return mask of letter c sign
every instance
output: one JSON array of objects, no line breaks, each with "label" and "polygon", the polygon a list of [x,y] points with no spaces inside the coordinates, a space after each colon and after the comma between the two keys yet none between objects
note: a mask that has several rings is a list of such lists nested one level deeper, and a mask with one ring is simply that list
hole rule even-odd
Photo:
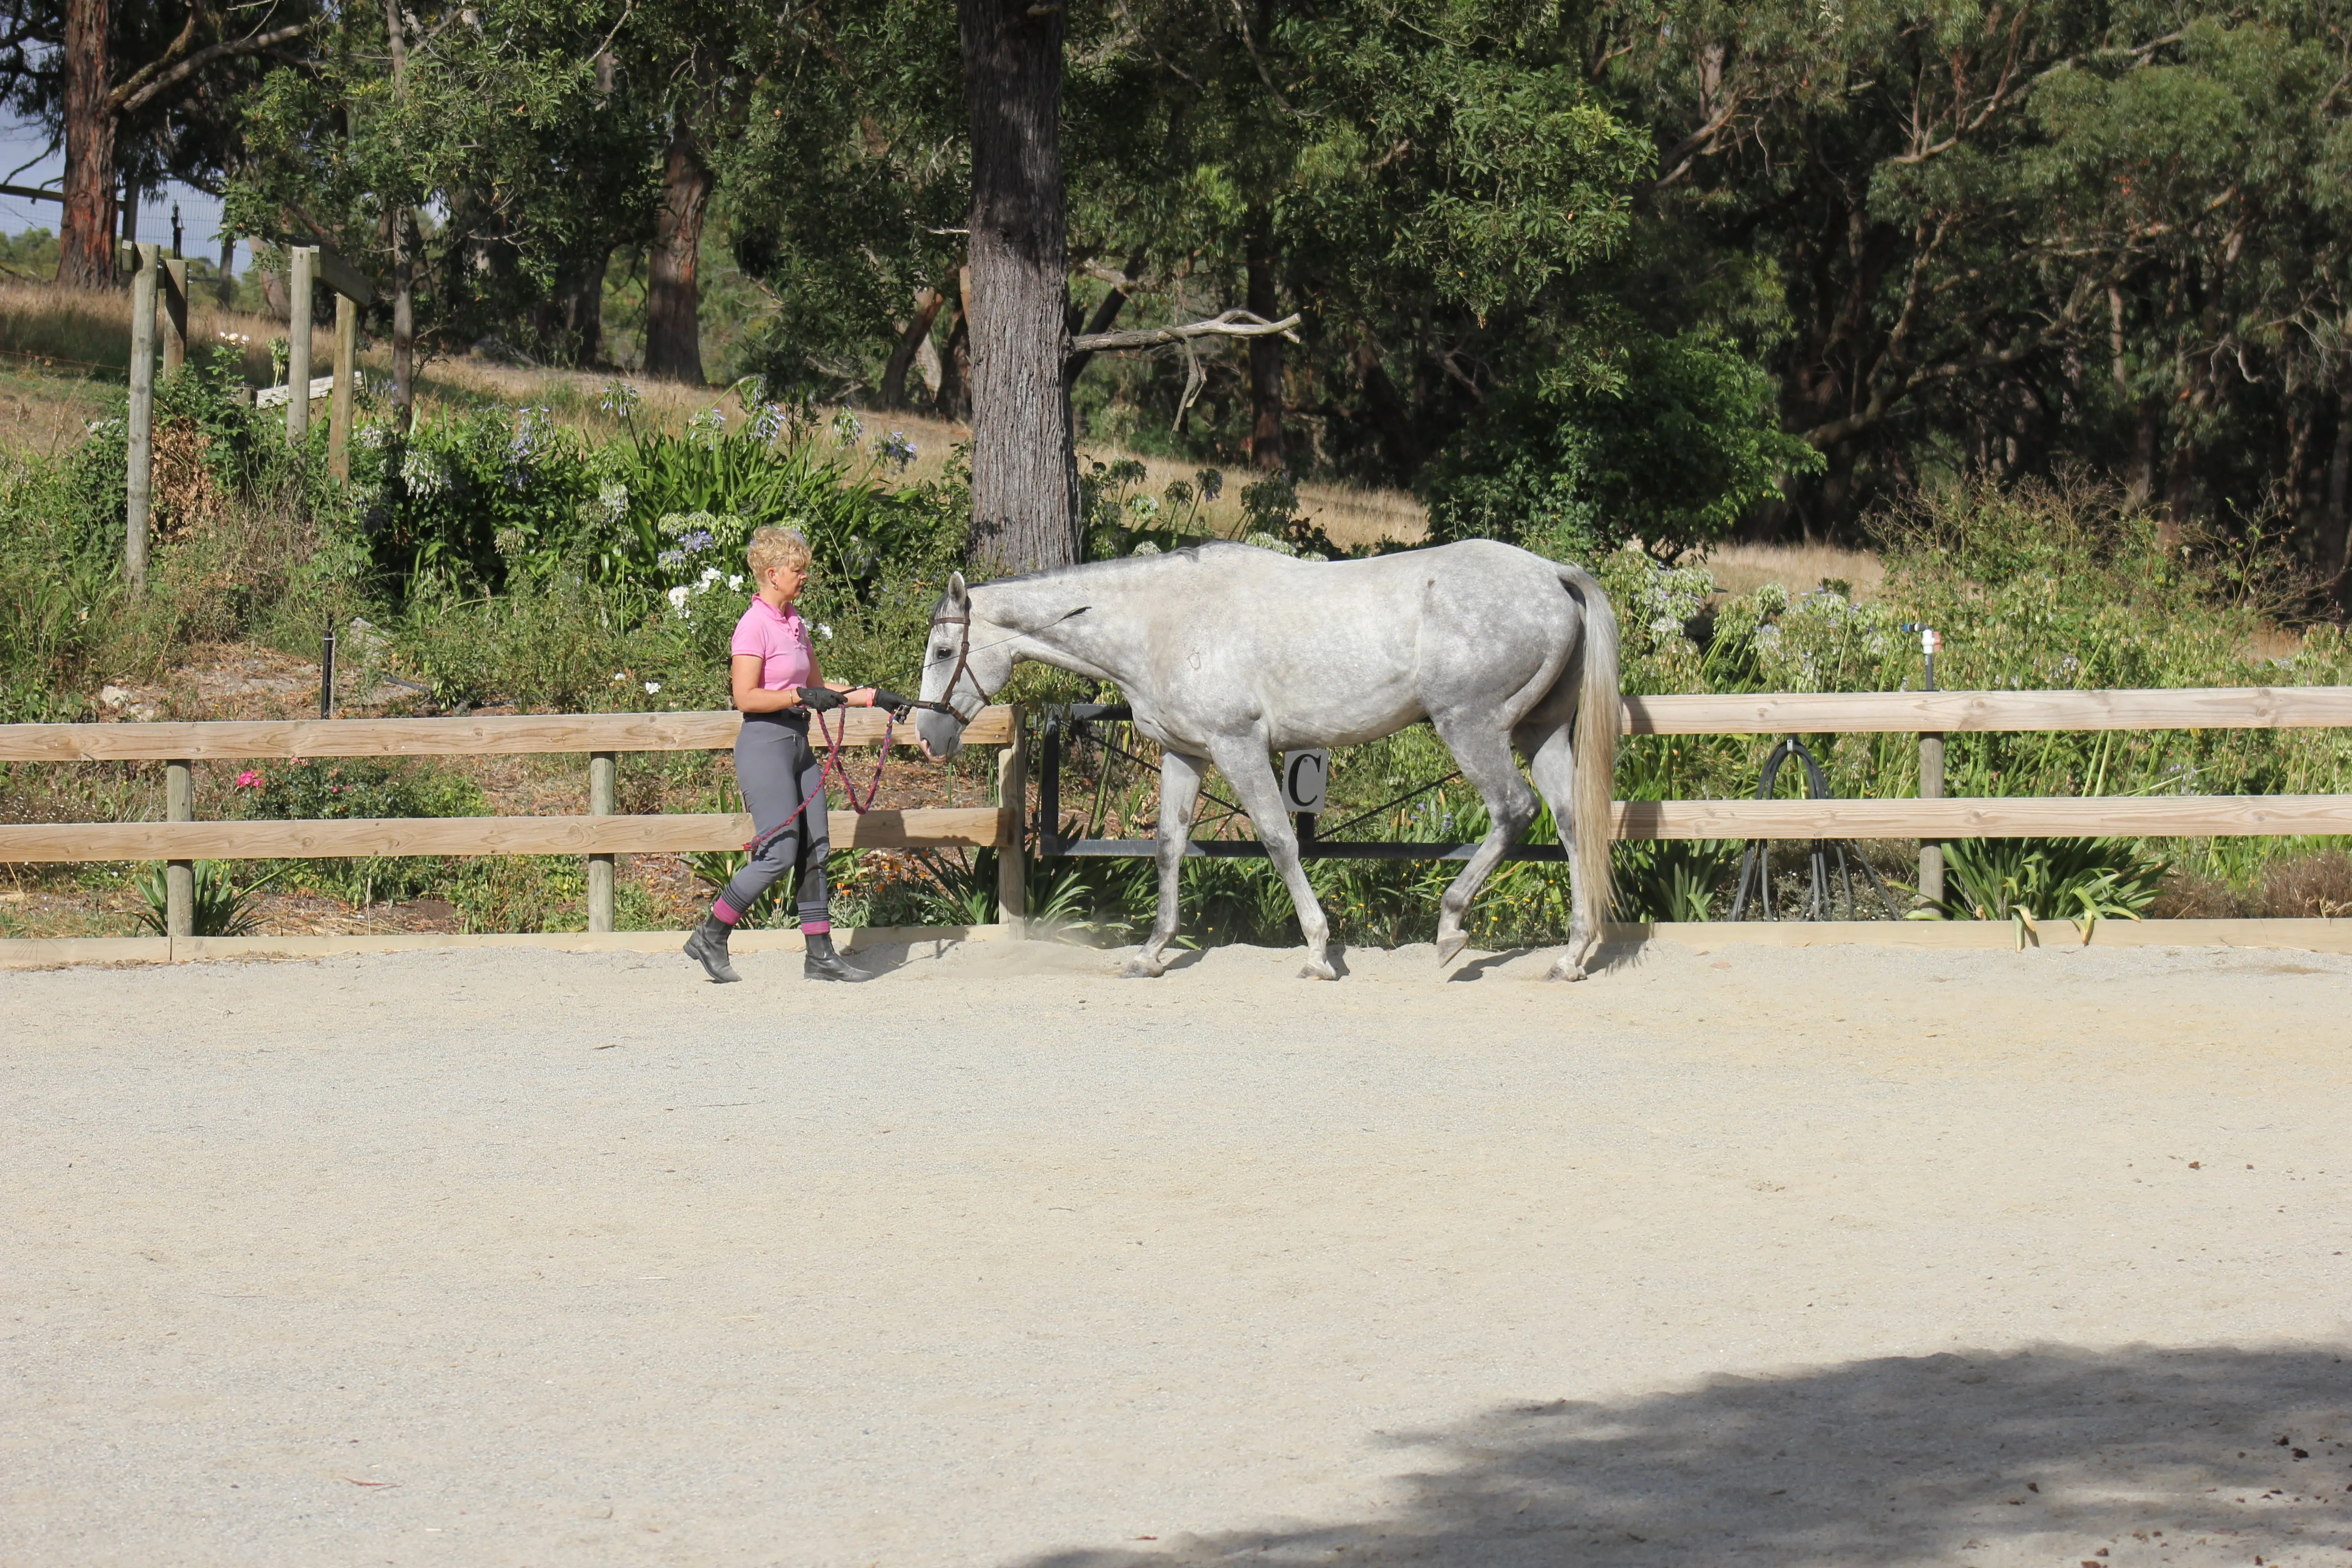
[{"label": "letter c sign", "polygon": [[1327,749],[1313,749],[1283,752],[1281,777],[1282,795],[1286,810],[1295,814],[1320,814],[1327,797],[1330,759]]}]

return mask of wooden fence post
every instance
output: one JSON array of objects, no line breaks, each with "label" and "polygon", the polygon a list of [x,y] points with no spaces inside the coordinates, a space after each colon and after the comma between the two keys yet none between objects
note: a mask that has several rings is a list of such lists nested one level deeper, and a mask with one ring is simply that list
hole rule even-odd
[{"label": "wooden fence post", "polygon": [[314,247],[289,247],[289,329],[288,372],[289,400],[286,425],[289,444],[299,447],[305,443],[309,426],[313,278],[317,252]]},{"label": "wooden fence post", "polygon": [[333,381],[330,413],[329,465],[331,475],[339,481],[348,481],[350,474],[349,443],[352,430],[353,408],[357,304],[340,291],[336,294]]},{"label": "wooden fence post", "polygon": [[[609,932],[614,929],[614,854],[591,854],[587,858],[588,931],[592,932]],[[589,810],[592,816],[614,816],[616,803],[616,752],[593,752],[589,760]]]},{"label": "wooden fence post", "polygon": [[[1945,735],[1923,731],[1918,737],[1920,769],[1919,799],[1944,799]],[[1942,842],[1924,839],[1920,842],[1918,891],[1924,900],[1939,904],[1945,897],[1943,849]]]},{"label": "wooden fence post", "polygon": [[[192,860],[176,859],[166,861],[166,935],[174,938],[193,936],[194,877]],[[192,763],[184,759],[166,762],[167,817],[171,822],[193,821],[194,795]]]},{"label": "wooden fence post", "polygon": [[148,564],[152,453],[153,358],[159,246],[142,242],[134,247],[136,270],[132,285],[131,331],[129,407],[127,420],[127,489],[125,574],[132,593],[143,592]]},{"label": "wooden fence post", "polygon": [[175,258],[165,260],[158,280],[164,311],[162,374],[167,378],[184,364],[187,345],[188,314],[186,289],[186,261]]},{"label": "wooden fence post", "polygon": [[998,919],[1016,940],[1025,935],[1026,904],[1026,868],[1024,837],[1026,818],[1027,771],[1026,734],[1024,710],[1016,704],[1011,710],[1013,731],[1010,742],[1001,751],[999,763],[998,895]]}]

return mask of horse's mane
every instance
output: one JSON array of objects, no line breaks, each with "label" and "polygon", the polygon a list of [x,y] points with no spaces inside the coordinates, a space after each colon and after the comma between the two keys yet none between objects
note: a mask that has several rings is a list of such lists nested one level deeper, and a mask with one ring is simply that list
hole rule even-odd
[{"label": "horse's mane", "polygon": [[1146,555],[1131,555],[1043,569],[1009,577],[996,578],[978,586],[1003,586],[1048,583],[1082,574],[1099,576],[1112,574],[1125,569],[1139,571],[1149,569],[1158,563],[1197,557],[1208,552],[1245,550],[1278,554],[1238,541],[1211,539],[1176,550]]}]

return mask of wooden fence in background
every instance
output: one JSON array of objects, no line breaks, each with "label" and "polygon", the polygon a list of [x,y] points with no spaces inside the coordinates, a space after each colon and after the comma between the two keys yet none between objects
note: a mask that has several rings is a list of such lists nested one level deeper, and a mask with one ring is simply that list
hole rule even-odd
[{"label": "wooden fence in background", "polygon": [[[583,855],[588,860],[590,931],[613,930],[612,858],[615,854],[740,849],[754,834],[746,814],[615,814],[618,753],[730,749],[742,720],[730,712],[0,726],[0,762],[163,761],[167,769],[167,821],[0,825],[0,861],[165,860],[169,935],[189,936],[194,860],[481,855]],[[194,819],[193,762],[289,758],[552,754],[586,753],[589,813],[585,816],[203,821]],[[1024,914],[1020,808],[1026,792],[1024,731],[1016,708],[986,708],[965,731],[966,744],[1000,747],[996,806],[831,812],[829,825],[835,848],[1000,847],[1000,916],[1016,926]],[[871,710],[845,710],[844,747],[871,748],[884,741],[886,717]],[[892,733],[895,745],[913,746],[913,726],[906,722]]]},{"label": "wooden fence in background", "polygon": [[[611,930],[613,855],[737,848],[752,835],[743,814],[618,816],[613,809],[617,753],[731,748],[740,717],[722,712],[268,721],[0,726],[0,762],[164,761],[170,819],[163,822],[0,825],[0,861],[166,860],[176,934],[185,935],[190,865],[194,859],[431,855],[578,854],[590,858],[590,930]],[[1975,731],[2352,728],[2352,688],[2251,688],[2210,689],[1639,697],[1625,700],[1624,726],[1630,734],[1916,733],[1925,737]],[[2352,794],[2265,796],[2003,797],[1854,800],[1689,800],[1618,803],[1614,832],[1627,838],[1912,838],[2113,835],[2152,837],[2352,835]],[[300,821],[194,821],[193,761],[332,756],[438,756],[585,752],[591,808],[587,816]],[[1017,709],[991,707],[965,731],[967,744],[1000,747],[997,805],[831,814],[835,847],[996,847],[1001,914],[1012,925],[1023,919],[1026,742]],[[883,740],[883,715],[851,710],[844,744],[869,748]],[[912,744],[911,725],[895,738]]]}]

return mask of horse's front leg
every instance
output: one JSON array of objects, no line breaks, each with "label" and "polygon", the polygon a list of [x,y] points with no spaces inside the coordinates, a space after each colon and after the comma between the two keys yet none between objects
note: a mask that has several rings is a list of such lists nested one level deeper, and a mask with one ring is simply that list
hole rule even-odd
[{"label": "horse's front leg", "polygon": [[1339,975],[1328,959],[1328,923],[1305,874],[1294,826],[1285,808],[1276,779],[1267,762],[1267,750],[1263,742],[1253,740],[1213,747],[1214,761],[1233,787],[1291,895],[1308,955],[1299,977],[1334,981]]},{"label": "horse's front leg", "polygon": [[1164,750],[1156,860],[1160,892],[1153,928],[1146,943],[1124,971],[1125,977],[1157,977],[1165,972],[1165,951],[1178,928],[1181,868],[1188,847],[1194,810],[1203,777],[1205,763],[1172,750]]}]

